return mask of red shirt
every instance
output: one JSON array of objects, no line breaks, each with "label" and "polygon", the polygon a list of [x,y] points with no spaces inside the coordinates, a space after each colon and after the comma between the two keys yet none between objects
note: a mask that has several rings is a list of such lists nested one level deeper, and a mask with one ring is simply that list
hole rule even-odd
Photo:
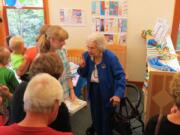
[{"label": "red shirt", "polygon": [[0,126],[0,135],[73,135],[72,133],[68,132],[64,133],[66,132],[60,132],[48,127],[26,127],[20,126],[16,124],[13,124],[9,126]]},{"label": "red shirt", "polygon": [[38,48],[36,47],[30,47],[32,48],[28,48],[26,51],[25,55],[30,62],[31,63],[36,56],[38,52]]}]

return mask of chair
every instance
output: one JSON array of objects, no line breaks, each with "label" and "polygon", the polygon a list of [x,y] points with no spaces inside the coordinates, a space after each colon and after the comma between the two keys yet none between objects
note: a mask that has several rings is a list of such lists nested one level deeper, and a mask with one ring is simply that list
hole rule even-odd
[{"label": "chair", "polygon": [[[111,124],[113,129],[121,135],[131,135],[133,130],[140,127],[142,128],[142,133],[144,130],[144,123],[142,119],[143,107],[141,104],[142,97],[141,90],[138,89],[137,86],[131,83],[127,83],[126,86],[126,93],[125,97],[121,99],[121,101],[120,106],[116,107],[112,113],[113,115],[112,114]],[[134,126],[133,123],[135,123],[139,125]]]},{"label": "chair", "polygon": [[109,44],[111,45],[106,45],[106,48],[114,53],[118,58],[123,67],[124,70],[126,74],[126,79],[128,79],[127,74],[126,65],[126,61],[127,49],[126,45],[122,45],[114,44],[113,45]]},{"label": "chair", "polygon": [[79,64],[83,53],[85,50],[84,49],[76,48],[70,48],[72,49],[67,49],[67,56],[69,61],[75,63],[75,64]]}]

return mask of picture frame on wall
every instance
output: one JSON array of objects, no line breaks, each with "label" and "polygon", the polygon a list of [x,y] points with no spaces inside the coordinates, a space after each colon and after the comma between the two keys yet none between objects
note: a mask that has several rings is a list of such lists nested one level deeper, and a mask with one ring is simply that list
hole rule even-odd
[{"label": "picture frame on wall", "polygon": [[62,8],[62,10],[61,8],[59,13],[60,17],[60,23],[61,25],[74,26],[85,26],[86,21],[85,12],[83,9],[75,9],[77,8],[71,9],[66,9]]}]

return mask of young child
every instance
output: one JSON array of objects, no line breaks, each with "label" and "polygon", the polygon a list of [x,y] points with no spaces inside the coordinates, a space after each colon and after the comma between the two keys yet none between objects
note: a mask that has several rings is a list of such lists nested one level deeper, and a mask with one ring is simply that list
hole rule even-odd
[{"label": "young child", "polygon": [[[16,77],[15,78],[15,73],[11,70],[6,67],[7,66],[9,62],[10,54],[9,50],[3,47],[0,47],[0,110],[3,111],[4,111],[4,108],[9,108],[10,104],[10,101],[9,103],[11,96],[12,98],[12,94],[16,87],[19,83]],[[3,113],[5,112],[0,112]]]},{"label": "young child", "polygon": [[11,58],[11,64],[14,71],[17,71],[19,67],[23,64],[24,60],[24,55],[25,51],[24,42],[23,38],[20,36],[13,36],[10,40],[9,42],[10,46],[11,51],[12,49]]}]

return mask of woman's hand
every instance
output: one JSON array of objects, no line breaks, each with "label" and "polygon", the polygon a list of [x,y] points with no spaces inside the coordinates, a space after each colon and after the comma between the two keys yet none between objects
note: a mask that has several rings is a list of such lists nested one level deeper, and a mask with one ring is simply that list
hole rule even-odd
[{"label": "woman's hand", "polygon": [[79,66],[83,68],[84,66],[85,68],[86,64],[83,54],[81,57],[81,59],[79,65]]},{"label": "woman's hand", "polygon": [[76,96],[74,92],[74,91],[73,87],[70,91],[70,99],[73,101],[75,101],[77,97]]},{"label": "woman's hand", "polygon": [[114,96],[110,98],[110,102],[114,103],[113,104],[113,106],[115,106],[119,104],[121,99],[117,96]]}]

